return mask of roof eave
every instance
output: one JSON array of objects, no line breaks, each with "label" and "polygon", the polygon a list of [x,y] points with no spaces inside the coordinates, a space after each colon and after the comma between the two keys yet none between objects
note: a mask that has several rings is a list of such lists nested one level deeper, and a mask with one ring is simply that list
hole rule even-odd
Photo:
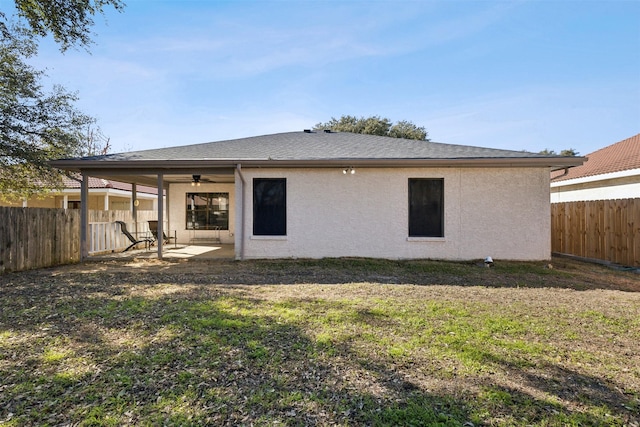
[{"label": "roof eave", "polygon": [[283,160],[265,159],[197,159],[175,160],[127,160],[109,161],[72,159],[66,160],[58,160],[50,162],[52,166],[70,171],[113,170],[172,170],[198,168],[234,168],[239,164],[245,167],[274,168],[297,168],[310,167],[319,168],[351,166],[356,167],[389,167],[393,168],[408,167],[548,167],[553,170],[557,170],[581,165],[585,161],[584,157],[519,157],[515,158],[458,158],[432,159],[371,159],[337,158],[327,159],[287,159]]}]

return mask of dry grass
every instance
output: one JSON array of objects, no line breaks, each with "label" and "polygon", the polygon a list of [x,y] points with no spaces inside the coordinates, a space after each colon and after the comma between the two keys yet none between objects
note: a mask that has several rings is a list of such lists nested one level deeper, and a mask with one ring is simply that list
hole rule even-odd
[{"label": "dry grass", "polygon": [[108,261],[0,276],[0,425],[469,425],[619,425],[638,426],[640,409],[640,275],[572,261],[555,259],[553,270],[536,263],[500,263],[492,270],[468,263],[341,259],[233,262]]}]

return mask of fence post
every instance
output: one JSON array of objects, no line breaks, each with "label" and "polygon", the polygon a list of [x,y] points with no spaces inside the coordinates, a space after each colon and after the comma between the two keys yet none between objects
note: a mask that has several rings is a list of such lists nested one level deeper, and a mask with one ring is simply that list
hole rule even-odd
[{"label": "fence post", "polygon": [[80,260],[83,261],[88,257],[89,250],[88,243],[88,205],[89,201],[88,192],[88,185],[89,177],[84,173],[82,173],[81,190],[81,201],[80,206],[81,210],[80,227]]}]

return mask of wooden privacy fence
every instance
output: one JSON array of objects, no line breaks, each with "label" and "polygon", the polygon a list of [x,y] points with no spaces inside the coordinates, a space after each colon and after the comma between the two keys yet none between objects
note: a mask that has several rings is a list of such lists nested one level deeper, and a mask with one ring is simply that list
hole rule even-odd
[{"label": "wooden privacy fence", "polygon": [[569,254],[586,258],[602,260],[626,266],[640,267],[640,199],[618,199],[609,200],[556,203],[551,205],[552,251],[558,253]]},{"label": "wooden privacy fence", "polygon": [[11,271],[18,271],[76,262],[80,261],[80,246],[79,242],[80,228],[80,212],[76,210],[29,208],[0,207],[0,273]]},{"label": "wooden privacy fence", "polygon": [[[0,207],[0,273],[33,269],[78,262],[80,261],[80,210],[71,209]],[[149,233],[148,220],[157,219],[157,211],[139,211],[137,215],[137,225],[133,222],[132,213],[128,211],[89,211],[88,223],[89,254],[105,253],[122,250],[128,246],[129,242],[114,222],[118,220],[125,222],[132,233],[137,229],[139,234]]]}]

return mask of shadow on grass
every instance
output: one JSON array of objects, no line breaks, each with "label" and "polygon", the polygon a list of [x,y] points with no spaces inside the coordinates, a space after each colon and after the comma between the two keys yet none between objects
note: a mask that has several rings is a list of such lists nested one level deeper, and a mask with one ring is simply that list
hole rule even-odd
[{"label": "shadow on grass", "polygon": [[614,381],[590,375],[560,365],[543,361],[531,364],[524,364],[484,352],[480,357],[486,365],[496,367],[504,371],[513,386],[493,382],[485,378],[480,381],[480,390],[475,399],[478,408],[500,414],[503,418],[534,425],[569,425],[590,426],[613,425],[638,425],[640,421],[640,401],[638,397],[638,391],[626,390]]},{"label": "shadow on grass", "polygon": [[[33,282],[18,274],[1,281],[0,320],[0,422],[9,425],[71,424],[92,425],[162,424],[167,425],[452,425],[481,425],[488,419],[505,419],[505,424],[534,423],[549,425],[606,425],[613,418],[630,422],[634,410],[631,398],[621,393],[612,382],[588,376],[557,365],[522,366],[488,353],[482,356],[483,363],[500,368],[513,377],[520,387],[510,387],[492,382],[486,375],[453,379],[450,386],[431,388],[427,377],[417,382],[414,363],[402,364],[384,354],[365,354],[346,339],[335,345],[318,339],[306,329],[304,316],[294,312],[296,300],[278,304],[254,297],[241,288],[209,286],[190,281],[177,285],[163,285],[172,279],[145,274],[116,273],[55,276]],[[383,323],[389,320],[366,307],[355,309],[355,323]],[[331,302],[330,309],[343,313],[353,308],[345,303]],[[446,377],[434,374],[440,382],[446,382]],[[209,276],[202,283],[216,282]],[[347,328],[352,320],[342,319]]]},{"label": "shadow on grass", "polygon": [[[633,272],[616,270],[599,265],[563,258],[554,258],[551,264],[544,262],[521,262],[496,260],[494,268],[486,268],[481,260],[470,262],[459,262],[428,260],[390,260],[359,258],[326,258],[320,259],[260,260],[244,261],[216,260],[116,260],[92,262],[64,268],[64,274],[104,277],[125,282],[132,278],[139,283],[173,283],[259,285],[284,284],[330,284],[353,283],[407,284],[424,285],[480,286],[495,288],[554,288],[580,290],[601,289],[640,292],[640,275]],[[30,272],[15,273],[47,277],[53,269]]]},{"label": "shadow on grass", "polygon": [[171,425],[299,425],[354,424],[395,425],[412,423],[416,425],[462,425],[468,418],[463,401],[405,386],[378,372],[358,369],[375,384],[354,383],[348,353],[335,359],[293,322],[284,321],[263,301],[251,299],[231,290],[212,292],[201,287],[187,287],[165,295],[139,296],[124,295],[123,289],[114,283],[88,281],[80,287],[63,282],[22,284],[20,292],[7,292],[2,302],[0,353],[0,422],[9,425],[121,425],[132,424]]}]

